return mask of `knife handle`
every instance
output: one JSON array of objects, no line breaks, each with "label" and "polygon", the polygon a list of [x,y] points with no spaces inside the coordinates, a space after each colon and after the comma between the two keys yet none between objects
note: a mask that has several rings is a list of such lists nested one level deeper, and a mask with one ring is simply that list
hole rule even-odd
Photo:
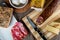
[{"label": "knife handle", "polygon": [[40,36],[44,39],[42,40],[47,40],[43,33],[38,29],[35,30],[40,34]]}]

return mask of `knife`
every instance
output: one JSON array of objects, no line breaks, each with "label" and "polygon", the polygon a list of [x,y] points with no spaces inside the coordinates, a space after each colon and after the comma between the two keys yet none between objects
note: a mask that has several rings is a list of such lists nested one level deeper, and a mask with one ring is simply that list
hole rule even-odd
[{"label": "knife", "polygon": [[31,25],[35,30],[35,32],[36,30],[43,39],[44,40],[48,40],[46,38],[39,28],[38,29],[36,25],[27,15],[27,19]]}]

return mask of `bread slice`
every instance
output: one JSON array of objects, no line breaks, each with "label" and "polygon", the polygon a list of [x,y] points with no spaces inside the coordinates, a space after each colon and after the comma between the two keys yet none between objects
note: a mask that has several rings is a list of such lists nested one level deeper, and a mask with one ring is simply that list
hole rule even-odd
[{"label": "bread slice", "polygon": [[0,7],[0,27],[8,27],[12,16],[13,10],[12,8],[4,7]]}]

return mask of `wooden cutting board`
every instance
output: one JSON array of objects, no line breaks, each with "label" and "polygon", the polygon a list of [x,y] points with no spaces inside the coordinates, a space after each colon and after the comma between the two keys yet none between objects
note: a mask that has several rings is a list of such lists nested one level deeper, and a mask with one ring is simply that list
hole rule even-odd
[{"label": "wooden cutting board", "polygon": [[[60,6],[58,6],[55,12],[47,19],[46,20],[45,22],[40,25],[37,25],[36,21],[38,17],[41,13],[43,11],[39,12],[34,10],[35,11],[33,11],[22,19],[27,26],[30,31],[37,40],[41,40],[43,39],[39,36],[38,32],[36,32],[29,22],[28,23],[27,16],[29,16],[32,20],[37,26],[37,27],[41,29],[40,32],[41,30],[44,34],[44,35],[48,40],[52,38],[58,34],[59,34],[59,29],[60,27],[59,26],[57,27],[58,26],[54,27],[50,25],[49,24],[55,20],[59,18],[60,18],[59,14],[60,16]],[[46,7],[47,7],[47,6],[46,5]],[[43,10],[44,10],[44,9],[43,8]]]},{"label": "wooden cutting board", "polygon": [[[42,40],[42,39],[39,35],[30,24],[28,21],[26,16],[22,19],[29,29],[34,36],[37,40]],[[39,16],[39,12],[33,11],[32,13],[28,15],[31,19],[33,18],[36,19],[34,17],[38,14]],[[32,16],[32,14],[33,14],[33,15]],[[31,15],[31,16],[30,17],[30,15]]]},{"label": "wooden cutting board", "polygon": [[[28,21],[27,18],[28,15],[36,25],[36,19],[37,19],[37,17],[42,13],[34,10],[34,11],[32,11],[31,13],[24,17],[24,18],[22,19],[24,22],[27,25],[28,28],[36,39],[38,40],[42,40],[42,38],[39,36],[38,32],[36,32]],[[47,39],[49,40],[55,36],[59,33],[59,29],[55,28],[55,27],[50,27],[50,28],[53,28],[53,30],[57,30],[58,31],[56,35],[55,33],[52,33],[57,31],[48,30],[48,29],[46,30],[46,27],[45,26],[41,27],[42,31]],[[40,27],[40,26],[37,26]],[[49,28],[49,27],[48,28]]]}]

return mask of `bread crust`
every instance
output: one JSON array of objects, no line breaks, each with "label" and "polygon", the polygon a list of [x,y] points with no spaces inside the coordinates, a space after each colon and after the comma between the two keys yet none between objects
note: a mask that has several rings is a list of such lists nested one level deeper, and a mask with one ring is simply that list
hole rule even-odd
[{"label": "bread crust", "polygon": [[0,27],[8,27],[12,16],[13,10],[12,8],[4,7],[0,7]]}]

